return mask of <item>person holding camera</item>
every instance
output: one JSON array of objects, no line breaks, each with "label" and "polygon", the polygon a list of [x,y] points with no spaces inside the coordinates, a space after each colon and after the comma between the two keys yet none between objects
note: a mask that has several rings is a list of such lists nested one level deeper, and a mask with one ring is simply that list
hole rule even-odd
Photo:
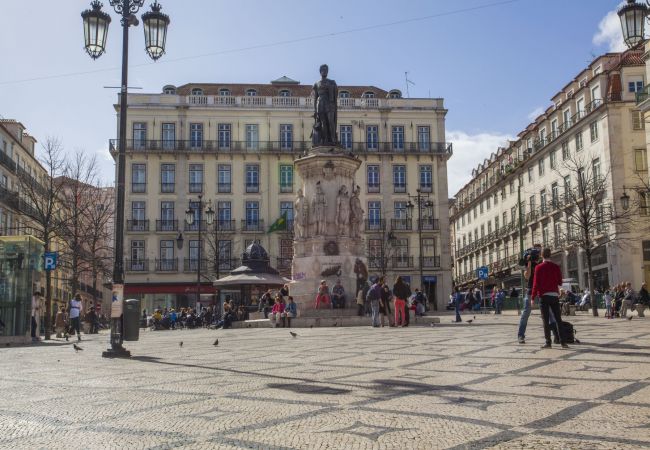
[{"label": "person holding camera", "polygon": [[536,265],[538,265],[541,248],[541,244],[535,244],[533,248],[527,250],[523,256],[522,260],[519,264],[525,266],[524,276],[527,281],[527,288],[524,297],[524,306],[520,320],[518,332],[518,342],[521,344],[525,344],[525,334],[529,317],[534,299],[531,295],[534,282]]},{"label": "person holding camera", "polygon": [[554,327],[557,327],[560,343],[563,348],[568,348],[563,335],[560,331],[562,328],[562,323],[559,302],[559,287],[562,283],[562,276],[560,267],[550,260],[551,252],[551,248],[544,248],[542,255],[543,259],[542,263],[537,265],[535,269],[533,289],[531,294],[532,298],[541,297],[540,307],[543,323],[545,339],[545,344],[541,348],[551,348],[551,326],[549,323],[549,311],[551,311],[555,319]]}]

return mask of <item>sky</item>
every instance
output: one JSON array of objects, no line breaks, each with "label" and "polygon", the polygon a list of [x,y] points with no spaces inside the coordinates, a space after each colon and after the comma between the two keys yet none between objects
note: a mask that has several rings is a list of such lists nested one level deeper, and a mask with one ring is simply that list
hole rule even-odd
[{"label": "sky", "polygon": [[[317,67],[324,62],[330,66],[330,76],[340,85],[373,85],[387,90],[396,88],[406,92],[405,71],[414,85],[409,85],[410,97],[443,97],[447,108],[446,139],[454,144],[454,154],[448,164],[449,192],[451,197],[470,179],[472,169],[518,133],[550,105],[550,98],[601,53],[624,50],[616,9],[620,2],[609,0],[331,0],[159,0],[171,20],[166,54],[155,64],[146,56],[142,27],[130,30],[129,53],[129,86],[144,88],[135,92],[160,92],[165,84],[180,85],[193,82],[232,82],[265,83],[284,75],[308,84],[318,79]],[[81,12],[89,7],[89,0],[39,0],[19,1],[0,0],[0,117],[19,120],[41,144],[49,137],[58,137],[68,152],[84,151],[97,156],[105,184],[114,182],[114,163],[108,151],[108,140],[116,137],[117,116],[113,107],[118,91],[104,86],[120,86],[121,26],[107,0],[103,9],[112,15],[106,54],[94,61],[84,52]],[[149,9],[149,0],[139,14]]]}]

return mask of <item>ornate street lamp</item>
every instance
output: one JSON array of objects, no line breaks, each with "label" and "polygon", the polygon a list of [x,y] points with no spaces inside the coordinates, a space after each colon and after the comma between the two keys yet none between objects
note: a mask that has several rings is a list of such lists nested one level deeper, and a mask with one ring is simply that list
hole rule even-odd
[{"label": "ornate street lamp", "polygon": [[215,212],[211,207],[211,205],[208,205],[208,207],[206,211],[205,210],[206,224],[208,225],[212,225],[214,221],[215,217]]},{"label": "ornate street lamp", "polygon": [[[139,25],[135,15],[144,4],[144,0],[109,0],[110,5],[121,18],[120,22],[123,28],[122,39],[122,66],[120,91],[119,138],[117,173],[115,236],[113,279],[113,288],[117,301],[122,301],[124,280],[124,215],[125,193],[125,167],[127,120],[128,68],[128,49],[129,27]],[[102,3],[97,0],[92,0],[90,9],[81,14],[83,21],[85,50],[94,60],[105,52],[108,28],[111,21],[110,16],[102,11]],[[155,61],[164,54],[167,30],[170,21],[168,17],[160,12],[161,7],[156,1],[152,7],[152,12],[144,14],[146,50]],[[102,357],[129,357],[131,353],[123,348],[123,325],[121,317],[111,317],[111,348],[103,353]]]},{"label": "ornate street lamp", "polygon": [[627,211],[629,208],[629,204],[630,198],[629,196],[626,192],[624,186],[624,191],[620,199],[623,210]]},{"label": "ornate street lamp", "polygon": [[622,7],[618,10],[618,15],[620,19],[624,41],[628,48],[632,48],[644,39],[644,32],[645,20],[648,14],[648,2],[646,0],[646,4],[638,3],[634,0],[627,0],[627,4]]},{"label": "ornate street lamp", "polygon": [[83,21],[85,50],[91,58],[96,59],[104,53],[105,49],[107,33],[111,19],[109,15],[101,10],[103,5],[99,0],[94,0],[91,4],[91,9],[86,10],[81,14]]},{"label": "ornate street lamp", "polygon": [[165,52],[167,30],[170,20],[168,16],[161,12],[162,6],[156,1],[151,6],[152,11],[147,12],[141,16],[143,23],[146,50],[149,55],[154,61],[159,59]]},{"label": "ornate street lamp", "polygon": [[183,247],[183,244],[184,240],[183,236],[181,232],[180,231],[176,239],[177,247],[180,251]]},{"label": "ornate street lamp", "polygon": [[188,225],[192,225],[194,222],[194,208],[193,210],[190,206],[185,212],[185,220]]}]

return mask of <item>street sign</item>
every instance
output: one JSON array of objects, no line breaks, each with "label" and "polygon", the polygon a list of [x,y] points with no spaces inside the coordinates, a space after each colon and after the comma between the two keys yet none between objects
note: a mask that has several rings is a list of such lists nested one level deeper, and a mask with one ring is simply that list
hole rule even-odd
[{"label": "street sign", "polygon": [[478,279],[479,278],[480,280],[484,280],[488,279],[489,270],[488,267],[484,266],[477,268]]},{"label": "street sign", "polygon": [[57,252],[46,252],[43,256],[44,261],[43,266],[46,271],[52,270],[56,270],[58,254]]}]

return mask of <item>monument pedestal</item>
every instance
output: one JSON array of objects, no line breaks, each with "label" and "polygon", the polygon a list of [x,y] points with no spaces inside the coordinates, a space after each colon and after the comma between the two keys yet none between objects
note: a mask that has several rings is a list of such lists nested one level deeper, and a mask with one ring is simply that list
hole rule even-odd
[{"label": "monument pedestal", "polygon": [[[303,182],[294,209],[294,254],[292,264],[292,281],[289,291],[298,305],[299,316],[319,316],[319,312],[314,308],[320,280],[326,280],[331,292],[337,280],[340,280],[345,292],[346,312],[340,315],[349,315],[351,310],[356,310],[356,296],[358,279],[367,279],[367,273],[364,242],[362,237],[363,213],[358,197],[359,189],[354,183],[355,175],[361,164],[359,159],[338,146],[321,146],[312,148],[308,155],[296,161],[295,166]],[[328,309],[328,304],[320,307]]]}]

